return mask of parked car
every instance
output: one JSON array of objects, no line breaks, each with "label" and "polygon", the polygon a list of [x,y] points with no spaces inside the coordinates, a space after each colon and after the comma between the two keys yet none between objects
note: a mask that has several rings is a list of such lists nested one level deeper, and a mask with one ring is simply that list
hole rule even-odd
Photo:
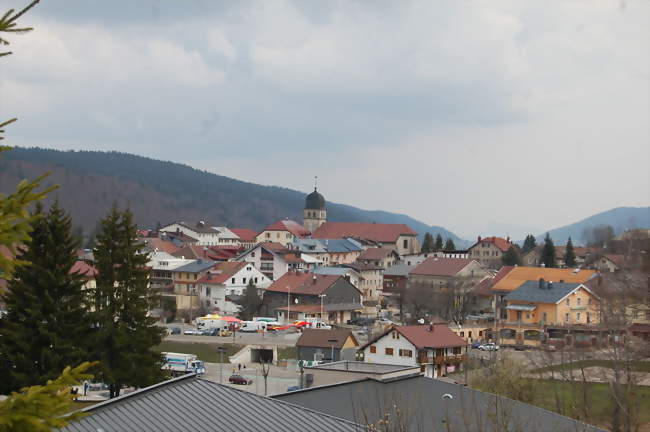
[{"label": "parked car", "polygon": [[471,346],[472,349],[479,349],[482,344],[480,341],[476,341],[472,343]]},{"label": "parked car", "polygon": [[181,334],[181,328],[179,327],[173,327],[169,328],[169,334],[173,335],[180,334]]},{"label": "parked car", "polygon": [[290,386],[287,388],[287,392],[291,392],[295,391],[300,390],[300,386]]},{"label": "parked car", "polygon": [[197,329],[189,329],[182,332],[186,335],[200,335],[201,333],[201,331]]},{"label": "parked car", "polygon": [[240,385],[248,385],[252,384],[253,380],[251,379],[244,378],[243,376],[234,374],[229,377],[229,383]]},{"label": "parked car", "polygon": [[497,345],[493,343],[488,343],[479,346],[478,349],[484,351],[498,351],[500,347]]},{"label": "parked car", "polygon": [[386,318],[380,318],[377,322],[378,324],[386,326],[387,325],[391,325],[395,324],[394,322]]},{"label": "parked car", "polygon": [[219,329],[215,328],[207,328],[209,329],[204,329],[199,331],[199,334],[203,336],[217,336],[219,333]]},{"label": "parked car", "polygon": [[375,320],[373,318],[363,317],[357,317],[347,321],[349,322],[346,322],[351,325],[365,326],[369,326],[373,324]]}]

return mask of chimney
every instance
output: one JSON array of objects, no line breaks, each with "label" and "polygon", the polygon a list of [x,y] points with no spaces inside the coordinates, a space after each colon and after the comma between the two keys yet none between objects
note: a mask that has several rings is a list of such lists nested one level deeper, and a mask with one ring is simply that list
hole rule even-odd
[{"label": "chimney", "polygon": [[553,286],[552,287],[553,281],[549,281],[547,285],[547,289],[551,290]]},{"label": "chimney", "polygon": [[430,323],[427,329],[428,332],[432,332],[434,331],[434,327],[433,323]]},{"label": "chimney", "polygon": [[312,284],[316,284],[317,278],[316,274],[314,274],[312,278]]},{"label": "chimney", "polygon": [[510,243],[510,238],[509,235],[506,239],[507,242]]},{"label": "chimney", "polygon": [[478,236],[478,242],[481,242],[481,238],[482,240],[481,236]]},{"label": "chimney", "polygon": [[544,280],[545,279],[541,278],[539,280],[539,289],[544,289]]}]

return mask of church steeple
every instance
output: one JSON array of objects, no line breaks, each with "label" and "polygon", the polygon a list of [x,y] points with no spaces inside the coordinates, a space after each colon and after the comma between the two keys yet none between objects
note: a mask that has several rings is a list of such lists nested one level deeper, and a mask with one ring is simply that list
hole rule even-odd
[{"label": "church steeple", "polygon": [[324,197],[317,191],[318,183],[318,177],[314,176],[314,190],[312,193],[308,194],[305,200],[305,204],[303,216],[303,226],[312,232],[313,232],[324,223],[326,222],[326,203]]}]

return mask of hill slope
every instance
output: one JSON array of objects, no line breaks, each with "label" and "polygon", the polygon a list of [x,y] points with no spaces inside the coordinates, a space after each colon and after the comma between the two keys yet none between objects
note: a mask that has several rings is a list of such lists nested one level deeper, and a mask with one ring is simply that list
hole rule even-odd
[{"label": "hill slope", "polygon": [[[570,236],[575,243],[583,243],[584,232],[597,226],[602,225],[611,225],[617,235],[628,229],[641,228],[650,228],[650,207],[620,207],[596,214],[575,223],[548,231],[555,243],[561,245],[565,244]],[[542,240],[546,233],[538,235],[538,241]]]},{"label": "hill slope", "polygon": [[[157,223],[165,223],[175,220],[205,220],[214,224],[235,227],[247,227],[258,230],[278,219],[287,217],[301,222],[305,194],[285,188],[253,184],[195,169],[185,165],[116,152],[68,151],[34,148],[17,148],[4,154],[4,159],[0,159],[0,192],[12,192],[19,181],[25,178],[33,178],[46,171],[53,172],[47,182],[62,185],[54,195],[71,212],[76,224],[82,226],[89,233],[115,200],[122,205],[128,203],[140,225],[144,227],[155,227]],[[368,211],[345,205],[328,202],[328,221],[395,223],[406,223],[422,235],[426,232],[439,233],[445,238],[451,237],[459,248],[469,243],[442,227],[431,227],[408,216],[381,211]]]}]

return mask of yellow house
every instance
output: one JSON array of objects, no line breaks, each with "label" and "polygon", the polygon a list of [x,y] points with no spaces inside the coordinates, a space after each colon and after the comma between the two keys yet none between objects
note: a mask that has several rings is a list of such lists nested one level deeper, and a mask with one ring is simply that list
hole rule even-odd
[{"label": "yellow house", "polygon": [[256,239],[257,243],[268,242],[274,242],[282,244],[285,247],[293,242],[294,238],[306,238],[311,232],[297,222],[287,219],[278,221],[271,225],[265,228],[257,235]]},{"label": "yellow house", "polygon": [[536,324],[542,326],[594,325],[600,323],[599,310],[600,298],[582,283],[547,282],[542,279],[538,281],[528,281],[524,283],[505,297],[508,323],[525,324]]}]

